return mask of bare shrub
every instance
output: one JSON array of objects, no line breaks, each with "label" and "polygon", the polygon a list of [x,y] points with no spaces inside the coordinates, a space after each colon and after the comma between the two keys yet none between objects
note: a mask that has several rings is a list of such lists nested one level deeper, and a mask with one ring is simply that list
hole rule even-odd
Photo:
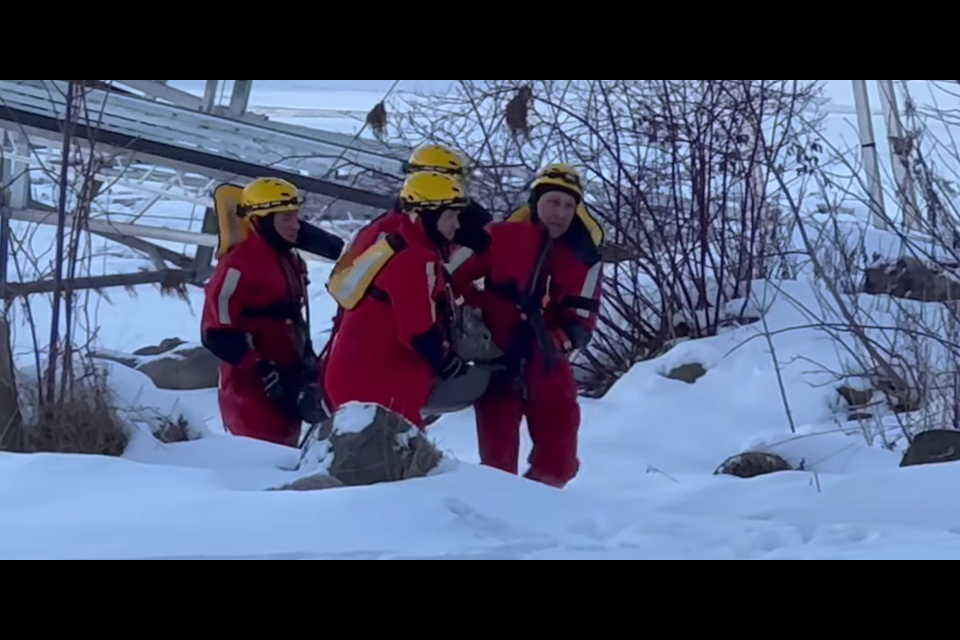
[{"label": "bare shrub", "polygon": [[157,440],[165,444],[172,444],[188,442],[203,438],[205,434],[203,429],[193,424],[183,414],[166,415],[151,407],[133,406],[135,407],[124,407],[120,414],[132,428],[140,429],[149,433]]},{"label": "bare shrub", "polygon": [[[44,252],[35,240],[40,224],[21,224],[19,234],[10,228],[2,241],[7,244],[19,297],[6,296],[4,311],[8,316],[21,307],[33,347],[33,358],[38,377],[39,402],[46,403],[46,396],[54,397],[57,387],[69,387],[75,377],[71,369],[77,355],[96,338],[95,322],[89,314],[92,290],[77,291],[74,287],[75,280],[89,272],[96,259],[106,257],[93,249],[91,237],[86,228],[96,197],[110,188],[99,176],[101,168],[112,163],[116,155],[98,146],[97,135],[102,114],[86,98],[92,84],[88,81],[67,81],[65,95],[50,95],[50,100],[65,104],[62,148],[56,166],[49,165],[43,157],[35,155],[27,174],[34,184],[45,181],[53,187],[55,203],[50,212],[56,223],[55,242]],[[50,303],[52,311],[48,339],[45,343],[34,319],[33,306],[38,299]],[[24,142],[30,139],[24,129],[9,135],[19,135]],[[86,128],[86,136],[77,136],[78,124]],[[47,85],[48,91],[57,91],[56,85]]]},{"label": "bare shrub", "polygon": [[[808,143],[822,145],[830,162],[805,167],[817,185],[816,195],[825,205],[810,213],[802,197],[778,177],[782,194],[795,225],[797,240],[807,256],[819,308],[803,310],[819,320],[819,329],[832,337],[838,351],[838,366],[823,367],[840,383],[866,387],[872,406],[857,408],[857,417],[867,441],[895,449],[901,439],[911,440],[920,430],[960,428],[960,298],[960,241],[960,217],[957,210],[957,182],[960,177],[960,155],[955,140],[960,93],[956,85],[940,95],[953,103],[934,107],[917,105],[905,83],[901,95],[905,100],[906,126],[903,138],[891,139],[893,169],[905,168],[883,183],[884,208],[881,212],[869,196],[866,173],[856,160],[856,150],[838,149],[822,132],[811,128]],[[866,212],[872,210],[876,228],[866,225]],[[938,84],[925,83],[926,91]]]},{"label": "bare shrub", "polygon": [[582,168],[587,184],[586,206],[605,224],[608,244],[619,259],[607,267],[605,281],[606,302],[597,336],[577,362],[583,392],[599,397],[635,363],[661,354],[677,339],[713,336],[724,326],[746,321],[746,305],[730,306],[732,300],[749,298],[751,283],[754,279],[790,277],[788,241],[791,221],[768,195],[775,191],[772,171],[784,177],[809,151],[798,144],[799,115],[817,99],[817,86],[796,81],[656,80],[461,80],[453,95],[407,100],[394,124],[393,136],[408,146],[432,141],[455,147],[469,160],[471,193],[503,217],[525,202],[527,188],[537,169],[549,162],[568,161]]},{"label": "bare shrub", "polygon": [[[19,393],[22,412],[32,415],[8,432],[3,447],[15,451],[52,451],[119,455],[127,444],[127,432],[113,405],[106,376],[84,368],[74,369],[97,336],[96,307],[101,290],[81,287],[77,280],[92,274],[106,254],[95,249],[88,223],[104,205],[96,201],[115,185],[104,177],[103,167],[116,166],[119,152],[97,142],[104,107],[87,98],[95,83],[88,81],[43,82],[57,113],[62,114],[62,144],[53,159],[30,143],[29,129],[9,127],[3,134],[20,141],[20,148],[30,156],[30,163],[20,159],[21,174],[5,175],[0,185],[1,194],[26,175],[32,184],[52,187],[53,197],[46,203],[32,201],[31,206],[46,209],[56,223],[53,245],[47,250],[36,240],[37,232],[46,225],[18,223],[15,229],[5,219],[0,238],[3,272],[4,318],[9,327],[25,326],[28,331],[35,378],[22,385],[27,391]],[[34,308],[37,304],[49,304],[52,312],[46,336],[37,323]],[[22,312],[22,322],[16,322],[16,312]]]},{"label": "bare shrub", "polygon": [[16,451],[30,453],[44,452],[89,454],[111,456],[121,456],[129,443],[130,437],[126,423],[119,417],[107,374],[92,367],[76,378],[70,390],[55,403],[40,403],[37,389],[21,392],[21,401],[29,417],[25,422],[22,438]]}]

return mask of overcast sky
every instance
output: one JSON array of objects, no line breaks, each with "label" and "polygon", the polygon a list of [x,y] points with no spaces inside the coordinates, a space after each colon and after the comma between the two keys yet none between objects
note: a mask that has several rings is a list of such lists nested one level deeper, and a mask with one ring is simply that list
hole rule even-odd
[{"label": "overcast sky", "polygon": [[[325,91],[385,93],[395,81],[391,80],[256,80],[253,101],[257,104],[259,95],[269,94],[277,92],[306,94]],[[843,110],[853,108],[853,98],[850,80],[824,80],[825,95],[833,105]],[[398,86],[399,91],[410,92],[443,92],[456,80],[402,80]],[[172,80],[172,85],[202,95],[205,80]],[[922,103],[928,102],[930,93],[923,85],[926,81],[910,81],[911,91],[916,91],[915,98]],[[876,85],[875,81],[868,81],[871,95],[871,105],[875,111],[879,109]]]}]

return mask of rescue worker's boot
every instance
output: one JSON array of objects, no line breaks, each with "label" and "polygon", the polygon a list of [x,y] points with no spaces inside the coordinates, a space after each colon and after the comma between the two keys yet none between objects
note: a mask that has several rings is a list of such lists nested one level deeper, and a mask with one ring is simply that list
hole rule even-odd
[{"label": "rescue worker's boot", "polygon": [[560,478],[546,474],[541,473],[531,468],[524,474],[523,478],[558,489],[563,489],[568,483]]}]

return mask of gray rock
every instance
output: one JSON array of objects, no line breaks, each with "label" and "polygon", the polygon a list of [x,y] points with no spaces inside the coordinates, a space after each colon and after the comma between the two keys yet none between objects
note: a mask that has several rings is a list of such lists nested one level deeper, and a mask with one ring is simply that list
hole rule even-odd
[{"label": "gray rock", "polygon": [[921,432],[914,437],[903,457],[899,466],[904,467],[943,463],[960,461],[960,431],[940,429]]},{"label": "gray rock", "polygon": [[136,369],[147,375],[159,389],[178,390],[190,390],[216,388],[219,383],[219,360],[204,347],[187,345],[169,352],[167,357],[159,357],[139,364]]},{"label": "gray rock", "polygon": [[851,421],[855,421],[868,420],[874,417],[874,409],[881,403],[874,400],[875,389],[860,389],[844,385],[837,389],[838,395],[842,398],[846,411],[846,420]]},{"label": "gray rock", "polygon": [[188,442],[199,438],[194,427],[193,429],[185,417],[180,416],[175,420],[165,416],[159,416],[159,419],[150,427],[155,438],[164,443],[168,444]]},{"label": "gray rock", "polygon": [[692,384],[705,375],[707,371],[702,364],[696,363],[690,363],[679,366],[673,369],[664,376],[669,379],[681,381],[688,384]]},{"label": "gray rock", "polygon": [[921,410],[927,403],[927,389],[920,385],[914,384],[915,378],[911,377],[890,376],[878,372],[873,378],[873,385],[885,396],[888,407],[896,413],[910,413]]},{"label": "gray rock", "polygon": [[[442,455],[432,442],[414,425],[398,414],[377,405],[349,405],[339,410],[333,421],[333,431],[329,439],[333,458],[328,469],[329,474],[341,481],[347,486],[362,486],[425,477],[442,461]],[[355,424],[358,417],[366,419],[364,412],[368,413],[369,421],[365,426]]]},{"label": "gray rock", "polygon": [[745,452],[732,457],[723,462],[713,475],[730,475],[746,479],[781,472],[795,470],[788,462],[778,455],[761,452]]},{"label": "gray rock", "polygon": [[89,354],[94,358],[112,361],[137,370],[148,376],[159,389],[174,390],[192,390],[217,388],[219,381],[219,360],[202,345],[188,343],[176,338],[172,338],[163,341],[159,346],[146,347],[137,351],[134,355],[106,352],[96,352]]},{"label": "gray rock", "polygon": [[140,358],[135,356],[129,356],[125,354],[112,353],[108,352],[91,352],[89,355],[90,358],[105,360],[117,363],[135,370],[140,363]]},{"label": "gray rock", "polygon": [[866,269],[863,289],[865,293],[877,295],[888,295],[899,298],[928,302],[944,302],[960,300],[960,281],[955,273],[943,265],[924,262],[914,257],[906,256],[891,264],[878,264]]},{"label": "gray rock", "polygon": [[161,341],[160,345],[144,347],[133,352],[133,355],[138,356],[154,356],[164,354],[187,343],[179,338],[168,338]]},{"label": "gray rock", "polygon": [[268,489],[268,491],[298,491],[303,492],[329,490],[330,489],[341,488],[345,486],[340,480],[327,474],[317,474],[309,476],[303,477],[291,483],[280,487]]},{"label": "gray rock", "polygon": [[842,386],[837,389],[838,393],[844,400],[850,409],[856,409],[868,406],[873,398],[874,390],[870,389],[865,390],[861,389],[857,389],[847,386]]}]

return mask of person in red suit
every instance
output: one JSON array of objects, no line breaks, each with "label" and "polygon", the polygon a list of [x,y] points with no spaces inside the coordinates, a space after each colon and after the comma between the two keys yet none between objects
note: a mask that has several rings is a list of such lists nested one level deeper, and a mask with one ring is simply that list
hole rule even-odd
[{"label": "person in red suit", "polygon": [[422,411],[426,405],[436,378],[448,381],[465,376],[463,383],[483,374],[452,352],[446,339],[444,306],[448,299],[447,282],[443,266],[459,224],[458,218],[468,202],[460,181],[450,175],[432,172],[418,172],[407,177],[399,198],[402,211],[396,232],[388,234],[357,256],[350,268],[334,274],[326,287],[340,306],[340,319],[324,365],[322,385],[332,412],[350,402],[376,403],[401,415],[415,425],[423,426]]},{"label": "person in red suit", "polygon": [[507,354],[502,361],[507,370],[495,376],[486,393],[475,405],[481,463],[516,475],[519,471],[520,427],[524,416],[534,445],[525,477],[554,487],[563,488],[579,473],[578,438],[581,416],[574,376],[568,355],[587,346],[596,327],[600,308],[602,264],[599,248],[603,240],[603,230],[583,205],[584,188],[579,172],[569,165],[553,164],[540,171],[532,184],[529,204],[514,213],[508,220],[487,227],[492,240],[487,250],[478,252],[464,246],[453,253],[447,267],[451,277],[462,288],[481,278],[485,284],[477,299],[495,343]]},{"label": "person in red suit", "polygon": [[[349,246],[345,250],[334,269],[334,273],[352,265],[356,258],[383,237],[399,231],[403,219],[401,202],[398,200],[393,208],[370,221],[357,232]],[[407,176],[422,172],[429,172],[446,174],[456,178],[464,189],[466,171],[462,162],[455,152],[441,145],[432,144],[419,147],[411,155],[406,164]],[[470,247],[476,251],[485,250],[489,237],[481,230],[493,220],[491,214],[477,202],[471,200],[459,213],[459,226],[452,241],[453,244]]]},{"label": "person in red suit", "polygon": [[[339,277],[352,268],[357,258],[379,241],[390,235],[400,233],[405,218],[403,205],[398,197],[393,209],[383,213],[358,230],[353,239],[343,252],[332,271],[331,278]],[[461,189],[465,191],[464,185],[466,170],[461,160],[455,152],[441,145],[429,144],[415,149],[406,164],[407,177],[424,172],[439,173],[455,178]],[[470,200],[459,210],[458,221],[459,225],[448,244],[451,248],[455,246],[467,246],[476,251],[485,251],[489,243],[489,236],[483,228],[493,221],[491,214],[477,202]],[[327,365],[329,354],[343,318],[344,309],[338,306],[330,336],[319,357],[320,385],[323,389],[324,369]],[[466,290],[467,296],[473,292],[472,286]],[[324,397],[329,405],[331,399]]]},{"label": "person in red suit", "polygon": [[202,344],[220,360],[219,403],[224,426],[232,434],[295,447],[303,421],[316,422],[321,419],[321,408],[315,388],[316,361],[304,312],[307,294],[306,265],[295,250],[301,225],[299,215],[303,200],[296,186],[284,179],[258,178],[242,190],[239,205],[241,215],[251,223],[250,234],[222,256],[206,288],[201,324]]}]

